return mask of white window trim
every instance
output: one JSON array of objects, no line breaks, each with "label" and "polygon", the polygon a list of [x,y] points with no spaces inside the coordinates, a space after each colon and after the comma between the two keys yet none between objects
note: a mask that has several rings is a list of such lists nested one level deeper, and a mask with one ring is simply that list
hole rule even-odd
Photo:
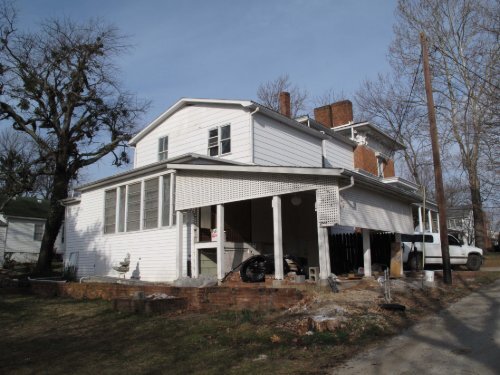
[{"label": "white window trim", "polygon": [[144,229],[144,208],[145,188],[145,181],[143,180],[141,180],[140,199],[140,219],[139,231],[143,231]]},{"label": "white window trim", "polygon": [[[116,231],[117,227],[116,228],[117,221],[117,217],[115,217],[115,231],[112,233],[107,233],[106,230],[106,194],[107,192],[115,190],[116,195],[118,198],[118,187],[114,187],[112,188],[106,189],[104,190],[103,199],[103,205],[104,209],[103,210],[102,216],[103,222],[102,220],[103,225],[102,230],[105,235],[113,235],[117,233]],[[117,213],[117,206],[116,208],[117,202],[115,198],[115,216]]]},{"label": "white window trim", "polygon": [[[167,160],[168,156],[169,142],[169,136],[167,135],[159,138],[158,139],[158,161],[160,161]],[[163,147],[164,146],[164,142],[162,141],[165,139],[167,139],[167,148],[160,151],[160,143]],[[166,157],[162,158],[162,156],[164,153]]]},{"label": "white window trim", "polygon": [[163,182],[165,174],[160,176],[158,176],[158,182],[159,184],[158,189],[159,193],[158,204],[158,215],[157,228],[162,228],[162,223],[163,203]]},{"label": "white window trim", "polygon": [[[232,150],[232,145],[231,138],[232,140],[231,129],[231,123],[226,123],[224,124],[212,127],[208,129],[207,148],[207,155],[210,156],[220,156],[227,155],[231,154]],[[230,151],[225,153],[222,153],[222,133],[221,128],[228,126],[229,126],[230,134],[229,138],[224,138],[224,140],[229,140],[231,147]],[[210,137],[210,132],[213,130],[217,130],[217,145],[214,146],[210,146],[210,139],[216,137]],[[210,155],[210,149],[213,148],[217,148],[217,155]]]},{"label": "white window trim", "polygon": [[119,233],[119,225],[120,217],[119,219],[120,205],[120,195],[121,189],[120,187],[116,187],[116,191],[115,216],[115,233]]},{"label": "white window trim", "polygon": [[[105,233],[104,225],[105,221],[105,209],[102,210],[103,233],[107,236],[111,236],[119,234],[131,233],[141,231],[147,231],[156,230],[164,228],[169,228],[174,226],[175,207],[174,206],[175,194],[174,190],[175,186],[175,170],[168,170],[143,178],[137,179],[106,188],[103,192],[112,190],[116,190],[117,200],[116,202],[117,208],[115,212],[116,216],[115,221],[115,233]],[[153,228],[144,229],[144,208],[145,182],[158,177],[159,185],[158,214],[158,226]],[[141,183],[140,196],[140,228],[132,232],[128,232],[128,208],[129,186],[137,183]],[[170,202],[168,216],[168,225],[162,225],[163,203],[163,180],[165,176],[170,176]],[[124,211],[124,216],[123,231],[118,232],[119,224],[120,196],[121,190],[125,190]],[[105,207],[105,192],[103,195],[103,207]]]},{"label": "white window trim", "polygon": [[[35,223],[34,225],[33,240],[38,242],[43,240],[43,234],[45,230],[45,226],[44,223]],[[41,234],[41,238],[39,239],[36,238],[37,231],[36,230],[37,226],[41,226],[42,227]]]},{"label": "white window trim", "polygon": [[[144,227],[145,223],[144,220],[146,203],[145,200],[146,196],[145,195],[146,191],[145,190],[146,186],[146,182],[156,179],[160,180],[159,176],[155,176],[155,177],[148,178],[143,180],[142,183],[143,196],[142,209],[143,221],[142,223],[143,227]],[[160,196],[159,198],[161,191],[162,190],[158,189],[157,214],[158,216],[160,212],[159,207]],[[145,230],[157,229],[158,225],[155,227],[149,228],[143,228],[144,231]],[[157,224],[158,224],[158,220],[157,219]]]}]

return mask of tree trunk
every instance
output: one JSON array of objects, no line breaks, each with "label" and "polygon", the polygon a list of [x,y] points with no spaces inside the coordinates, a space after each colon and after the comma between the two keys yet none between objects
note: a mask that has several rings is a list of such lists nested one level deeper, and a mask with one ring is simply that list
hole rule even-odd
[{"label": "tree trunk", "polygon": [[34,271],[34,275],[39,276],[46,276],[51,274],[52,270],[51,265],[54,254],[54,245],[64,218],[65,208],[61,205],[60,200],[67,198],[69,182],[68,174],[64,167],[56,167],[55,173],[53,179],[53,190],[50,198],[49,213],[46,221],[45,228],[41,244],[40,252],[37,264]]},{"label": "tree trunk", "polygon": [[471,195],[471,200],[473,213],[474,229],[475,246],[480,248],[484,250],[485,246],[485,227],[481,196],[480,189],[480,182],[476,170],[471,168],[469,171],[469,184]]}]

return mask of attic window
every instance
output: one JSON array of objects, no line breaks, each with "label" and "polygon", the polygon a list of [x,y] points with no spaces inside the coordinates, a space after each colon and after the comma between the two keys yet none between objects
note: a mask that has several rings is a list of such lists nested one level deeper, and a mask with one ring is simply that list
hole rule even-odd
[{"label": "attic window", "polygon": [[168,157],[168,136],[166,136],[159,139],[159,145],[158,149],[159,151],[158,156],[158,160],[161,161],[166,160]]},{"label": "attic window", "polygon": [[209,130],[208,141],[208,156],[217,156],[226,154],[231,152],[231,133],[230,124],[214,128]]}]

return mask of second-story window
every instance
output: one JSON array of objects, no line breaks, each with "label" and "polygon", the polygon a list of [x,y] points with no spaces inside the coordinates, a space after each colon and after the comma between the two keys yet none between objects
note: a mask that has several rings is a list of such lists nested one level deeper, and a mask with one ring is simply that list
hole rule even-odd
[{"label": "second-story window", "polygon": [[168,157],[168,136],[166,136],[159,139],[158,156],[158,161],[162,161],[167,159]]},{"label": "second-story window", "polygon": [[230,124],[218,127],[209,130],[208,141],[208,156],[217,156],[226,154],[231,152],[231,135]]}]

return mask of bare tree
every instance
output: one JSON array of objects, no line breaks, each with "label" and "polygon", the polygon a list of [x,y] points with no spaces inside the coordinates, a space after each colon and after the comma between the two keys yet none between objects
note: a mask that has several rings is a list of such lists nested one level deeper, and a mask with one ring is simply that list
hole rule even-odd
[{"label": "bare tree", "polygon": [[346,99],[346,96],[342,90],[340,91],[336,91],[332,88],[331,88],[327,90],[323,93],[323,94],[315,96],[313,100],[313,103],[314,107],[319,107],[331,104],[335,102],[340,101]]},{"label": "bare tree", "polygon": [[279,112],[279,96],[280,92],[289,92],[291,99],[291,113],[293,118],[301,114],[307,110],[307,103],[309,95],[307,91],[298,87],[292,83],[288,74],[284,74],[271,81],[266,82],[259,85],[257,93],[258,100],[264,105],[278,112]]},{"label": "bare tree", "polygon": [[498,147],[491,142],[491,136],[498,131],[493,125],[498,122],[498,100],[500,48],[498,22],[498,3],[493,0],[400,0],[396,11],[397,21],[394,29],[396,37],[391,47],[390,55],[393,66],[400,75],[411,75],[419,61],[420,51],[418,40],[419,32],[425,31],[428,36],[432,52],[431,59],[434,93],[437,103],[438,122],[442,128],[442,132],[448,131],[460,156],[461,166],[467,175],[474,218],[476,245],[484,248],[485,242],[483,204],[479,166],[491,147]]},{"label": "bare tree", "polygon": [[50,196],[50,206],[41,245],[40,254],[35,273],[40,274],[50,273],[54,243],[64,217],[64,209],[59,202],[68,196],[68,187],[71,181],[77,178],[81,169],[96,162],[106,155],[113,153],[117,165],[128,161],[125,152],[116,153],[115,149],[126,142],[131,136],[137,116],[145,110],[145,104],[139,103],[129,94],[120,88],[116,67],[112,62],[113,57],[125,51],[124,38],[113,28],[96,21],[79,24],[66,20],[48,20],[35,32],[23,33],[16,29],[16,11],[8,4],[4,3],[0,10],[0,121],[4,124],[12,124],[14,129],[29,136],[37,146],[40,161],[51,170],[52,182]]},{"label": "bare tree", "polygon": [[26,196],[34,196],[45,199],[48,199],[51,189],[52,182],[50,165],[46,165],[39,156],[37,145],[32,142],[31,138],[24,133],[16,131],[11,128],[5,128],[0,134],[0,194],[2,197],[3,205],[0,201],[0,211],[9,200],[19,195]]},{"label": "bare tree", "polygon": [[36,162],[33,156],[33,150],[27,138],[11,130],[9,131],[4,131],[0,133],[0,211],[2,211],[6,204],[12,199],[19,195],[33,192],[37,177]]},{"label": "bare tree", "polygon": [[428,134],[422,125],[426,118],[418,93],[412,82],[408,82],[404,80],[395,78],[389,75],[379,75],[376,80],[371,81],[365,80],[356,94],[356,103],[363,117],[377,124],[393,137],[403,142],[407,147],[402,153],[402,159],[404,160],[408,177],[420,186],[425,186],[426,191],[432,191],[432,178],[427,178],[432,164]]}]

